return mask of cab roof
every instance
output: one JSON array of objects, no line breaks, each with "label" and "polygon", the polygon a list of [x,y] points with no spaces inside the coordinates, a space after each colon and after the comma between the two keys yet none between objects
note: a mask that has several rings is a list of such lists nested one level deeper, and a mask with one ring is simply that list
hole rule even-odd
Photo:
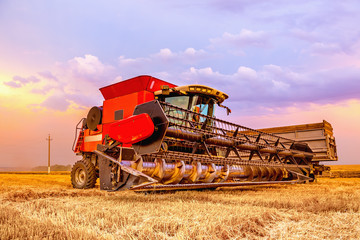
[{"label": "cab roof", "polygon": [[[228,95],[223,92],[213,88],[204,85],[192,84],[194,85],[177,86],[169,89],[170,93],[173,92],[179,92],[185,95],[194,94],[201,94],[206,95],[212,97],[216,99],[218,103],[221,103],[228,98]],[[162,95],[162,91],[160,90],[153,93],[156,95]]]}]

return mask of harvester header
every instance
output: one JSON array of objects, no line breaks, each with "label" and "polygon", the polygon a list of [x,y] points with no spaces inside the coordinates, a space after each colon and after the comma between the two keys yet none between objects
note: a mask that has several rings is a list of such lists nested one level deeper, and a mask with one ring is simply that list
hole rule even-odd
[{"label": "harvester header", "polygon": [[72,171],[72,183],[75,188],[91,188],[95,186],[96,179],[100,177],[100,188],[113,191],[126,189],[143,190],[218,188],[216,187],[285,183],[309,182],[314,180],[314,153],[306,142],[297,142],[292,139],[278,136],[268,132],[264,132],[215,118],[215,106],[225,107],[221,104],[229,97],[224,93],[208,86],[196,85],[178,86],[150,76],[139,76],[134,78],[100,88],[104,101],[102,105],[91,108],[86,118],[79,122],[77,129],[78,136],[73,149],[76,154],[82,155],[83,159],[74,164]]}]

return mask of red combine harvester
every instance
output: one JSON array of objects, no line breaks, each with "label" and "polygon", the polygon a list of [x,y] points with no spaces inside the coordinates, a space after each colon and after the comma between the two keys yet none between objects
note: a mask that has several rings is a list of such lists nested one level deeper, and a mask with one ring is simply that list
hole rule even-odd
[{"label": "red combine harvester", "polygon": [[307,182],[314,180],[314,167],[312,161],[314,154],[307,144],[256,130],[215,118],[214,111],[216,105],[228,109],[221,104],[228,97],[225,93],[207,86],[199,85],[178,86],[150,76],[140,76],[99,89],[104,98],[103,106],[91,108],[86,118],[82,119],[77,126],[75,143],[72,150],[84,158],[74,164],[71,174],[73,188],[94,188],[97,178],[100,178],[100,189],[113,191],[125,189],[142,190],[196,189],[232,186]]}]

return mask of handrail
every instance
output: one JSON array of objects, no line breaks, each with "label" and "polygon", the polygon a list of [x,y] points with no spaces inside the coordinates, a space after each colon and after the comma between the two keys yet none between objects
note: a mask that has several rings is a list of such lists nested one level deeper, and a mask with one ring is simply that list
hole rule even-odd
[{"label": "handrail", "polygon": [[78,130],[82,130],[83,129],[83,125],[82,127],[79,127],[79,124],[83,122],[86,118],[82,118],[78,123],[76,126],[75,133],[75,138],[73,143],[72,150],[75,151],[75,145],[77,141],[78,135]]}]

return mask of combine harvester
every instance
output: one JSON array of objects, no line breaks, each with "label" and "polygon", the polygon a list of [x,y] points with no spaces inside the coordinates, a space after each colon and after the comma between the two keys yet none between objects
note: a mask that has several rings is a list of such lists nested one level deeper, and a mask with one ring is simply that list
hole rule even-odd
[{"label": "combine harvester", "polygon": [[229,112],[230,110],[221,104],[228,97],[225,93],[207,86],[199,85],[178,86],[150,76],[140,76],[99,89],[105,99],[102,106],[91,108],[86,118],[82,119],[77,126],[73,149],[76,154],[82,155],[82,159],[74,164],[71,174],[73,188],[94,188],[97,178],[100,178],[100,189],[111,191],[128,189],[141,190],[200,189],[234,186],[258,185],[280,183],[300,183],[314,181],[315,173],[321,171],[316,155],[305,141],[299,141],[272,134],[270,130],[260,131],[215,118],[214,113],[215,106],[223,107]]}]

